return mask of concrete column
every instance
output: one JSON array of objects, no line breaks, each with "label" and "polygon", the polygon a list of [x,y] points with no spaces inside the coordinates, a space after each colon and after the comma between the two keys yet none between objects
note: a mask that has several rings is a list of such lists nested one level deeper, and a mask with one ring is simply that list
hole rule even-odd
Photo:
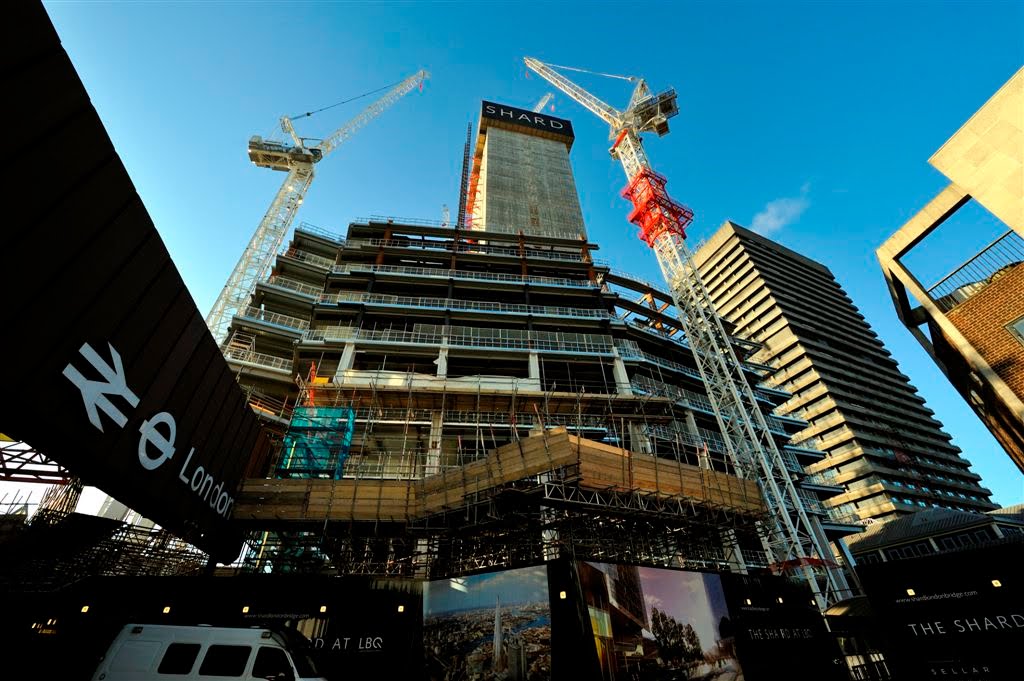
[{"label": "concrete column", "polygon": [[355,345],[352,341],[345,344],[335,375],[335,382],[341,382],[337,380],[341,375],[343,371],[351,369],[354,365]]},{"label": "concrete column", "polygon": [[539,356],[537,352],[529,352],[528,365],[529,379],[539,381],[541,377],[539,362]]},{"label": "concrete column", "polygon": [[740,574],[747,574],[748,570],[740,547],[739,547],[735,531],[731,529],[725,529],[720,531],[720,536],[726,560],[729,561],[729,567],[730,571]]},{"label": "concrete column", "polygon": [[431,415],[431,428],[429,438],[427,459],[424,474],[426,476],[434,475],[440,473],[440,461],[442,449],[443,421],[443,412],[440,410],[434,410]]},{"label": "concrete column", "polygon": [[443,343],[440,348],[438,357],[434,362],[437,366],[437,370],[436,375],[441,378],[445,378],[447,375],[447,370],[448,348],[447,343]]},{"label": "concrete column", "polygon": [[631,450],[641,453],[647,454],[651,454],[653,450],[650,440],[643,431],[643,426],[639,424],[631,423],[628,426],[630,438]]},{"label": "concrete column", "polygon": [[624,363],[619,354],[617,348],[613,348],[613,376],[618,394],[623,395],[627,395],[632,394],[630,379]]},{"label": "concrete column", "polygon": [[[695,418],[691,410],[687,409],[684,413],[685,428],[688,433],[699,439],[700,435],[698,427],[696,423]],[[710,458],[707,450],[703,447],[698,447],[697,451],[698,459],[698,464],[700,468],[709,470],[712,468]]]}]

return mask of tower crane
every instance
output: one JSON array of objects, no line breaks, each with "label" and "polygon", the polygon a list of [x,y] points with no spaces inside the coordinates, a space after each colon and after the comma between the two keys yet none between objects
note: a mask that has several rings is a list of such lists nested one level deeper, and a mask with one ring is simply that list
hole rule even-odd
[{"label": "tower crane", "polygon": [[318,140],[319,144],[307,146],[305,138],[298,137],[290,117],[285,116],[280,119],[281,130],[289,135],[293,144],[282,143],[257,136],[250,137],[248,148],[249,159],[257,166],[288,173],[265,215],[262,219],[206,318],[206,323],[218,343],[223,345],[233,317],[248,301],[257,283],[263,279],[271,264],[306,195],[314,176],[314,165],[320,162],[356,132],[416,87],[420,87],[429,76],[425,70],[421,70],[402,81],[325,139]]},{"label": "tower crane", "polygon": [[844,574],[834,563],[828,540],[818,518],[808,514],[738,359],[685,241],[685,229],[693,220],[693,211],[672,199],[665,190],[667,179],[653,170],[642,143],[641,134],[653,132],[662,137],[669,132],[668,119],[679,113],[674,88],[654,95],[643,78],[597,74],[630,81],[635,84],[629,103],[624,110],[617,110],[562,75],[557,69],[596,73],[582,69],[551,65],[527,56],[525,65],[610,125],[611,155],[621,163],[628,181],[622,193],[634,206],[627,219],[639,227],[639,237],[654,250],[707,392],[731,462],[740,476],[757,480],[769,512],[762,526],[762,540],[775,570],[795,570],[808,584],[821,611],[850,593]]},{"label": "tower crane", "polygon": [[553,93],[548,92],[541,98],[533,108],[532,111],[536,113],[542,112],[547,105],[553,98]]}]

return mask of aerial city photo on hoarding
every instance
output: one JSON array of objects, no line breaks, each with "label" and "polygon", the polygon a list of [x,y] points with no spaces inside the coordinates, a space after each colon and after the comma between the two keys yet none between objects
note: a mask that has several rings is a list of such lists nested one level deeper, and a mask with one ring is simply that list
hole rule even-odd
[{"label": "aerial city photo on hoarding", "polygon": [[456,679],[538,681],[549,679],[551,672],[551,620],[546,567],[542,566],[428,582],[424,591],[424,627],[423,642],[430,681]]}]

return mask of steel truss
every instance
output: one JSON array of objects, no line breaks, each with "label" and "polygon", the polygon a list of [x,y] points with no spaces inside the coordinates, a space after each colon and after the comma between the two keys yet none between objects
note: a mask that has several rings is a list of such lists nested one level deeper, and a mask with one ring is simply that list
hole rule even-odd
[{"label": "steel truss", "polygon": [[[768,567],[768,557],[760,550],[757,521],[761,516],[676,497],[608,490],[584,490],[575,484],[573,466],[549,474],[480,491],[468,504],[411,523],[321,522],[305,524],[301,529],[265,530],[252,532],[239,571],[323,574],[350,574],[436,578],[456,576],[484,569],[502,569],[536,564],[552,557],[628,562],[642,565],[735,571]],[[729,533],[743,550],[742,561],[722,542],[723,533]]]},{"label": "steel truss", "polygon": [[72,476],[63,466],[50,459],[27,443],[0,439],[0,481],[56,484],[64,485],[70,482]]}]

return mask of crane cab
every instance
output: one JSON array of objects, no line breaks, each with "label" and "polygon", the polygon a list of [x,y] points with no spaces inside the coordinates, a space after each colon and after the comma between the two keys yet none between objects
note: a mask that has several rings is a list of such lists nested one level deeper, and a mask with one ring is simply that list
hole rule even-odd
[{"label": "crane cab", "polygon": [[674,89],[670,89],[649,97],[637,103],[634,108],[635,120],[640,121],[640,131],[654,131],[661,137],[669,132],[668,119],[678,114],[677,96]]},{"label": "crane cab", "polygon": [[255,165],[275,170],[288,171],[298,164],[307,164],[311,165],[318,162],[323,157],[320,148],[308,148],[300,146],[286,145],[280,142],[272,140],[265,140],[259,136],[254,136],[249,139],[248,151],[249,158]]}]

